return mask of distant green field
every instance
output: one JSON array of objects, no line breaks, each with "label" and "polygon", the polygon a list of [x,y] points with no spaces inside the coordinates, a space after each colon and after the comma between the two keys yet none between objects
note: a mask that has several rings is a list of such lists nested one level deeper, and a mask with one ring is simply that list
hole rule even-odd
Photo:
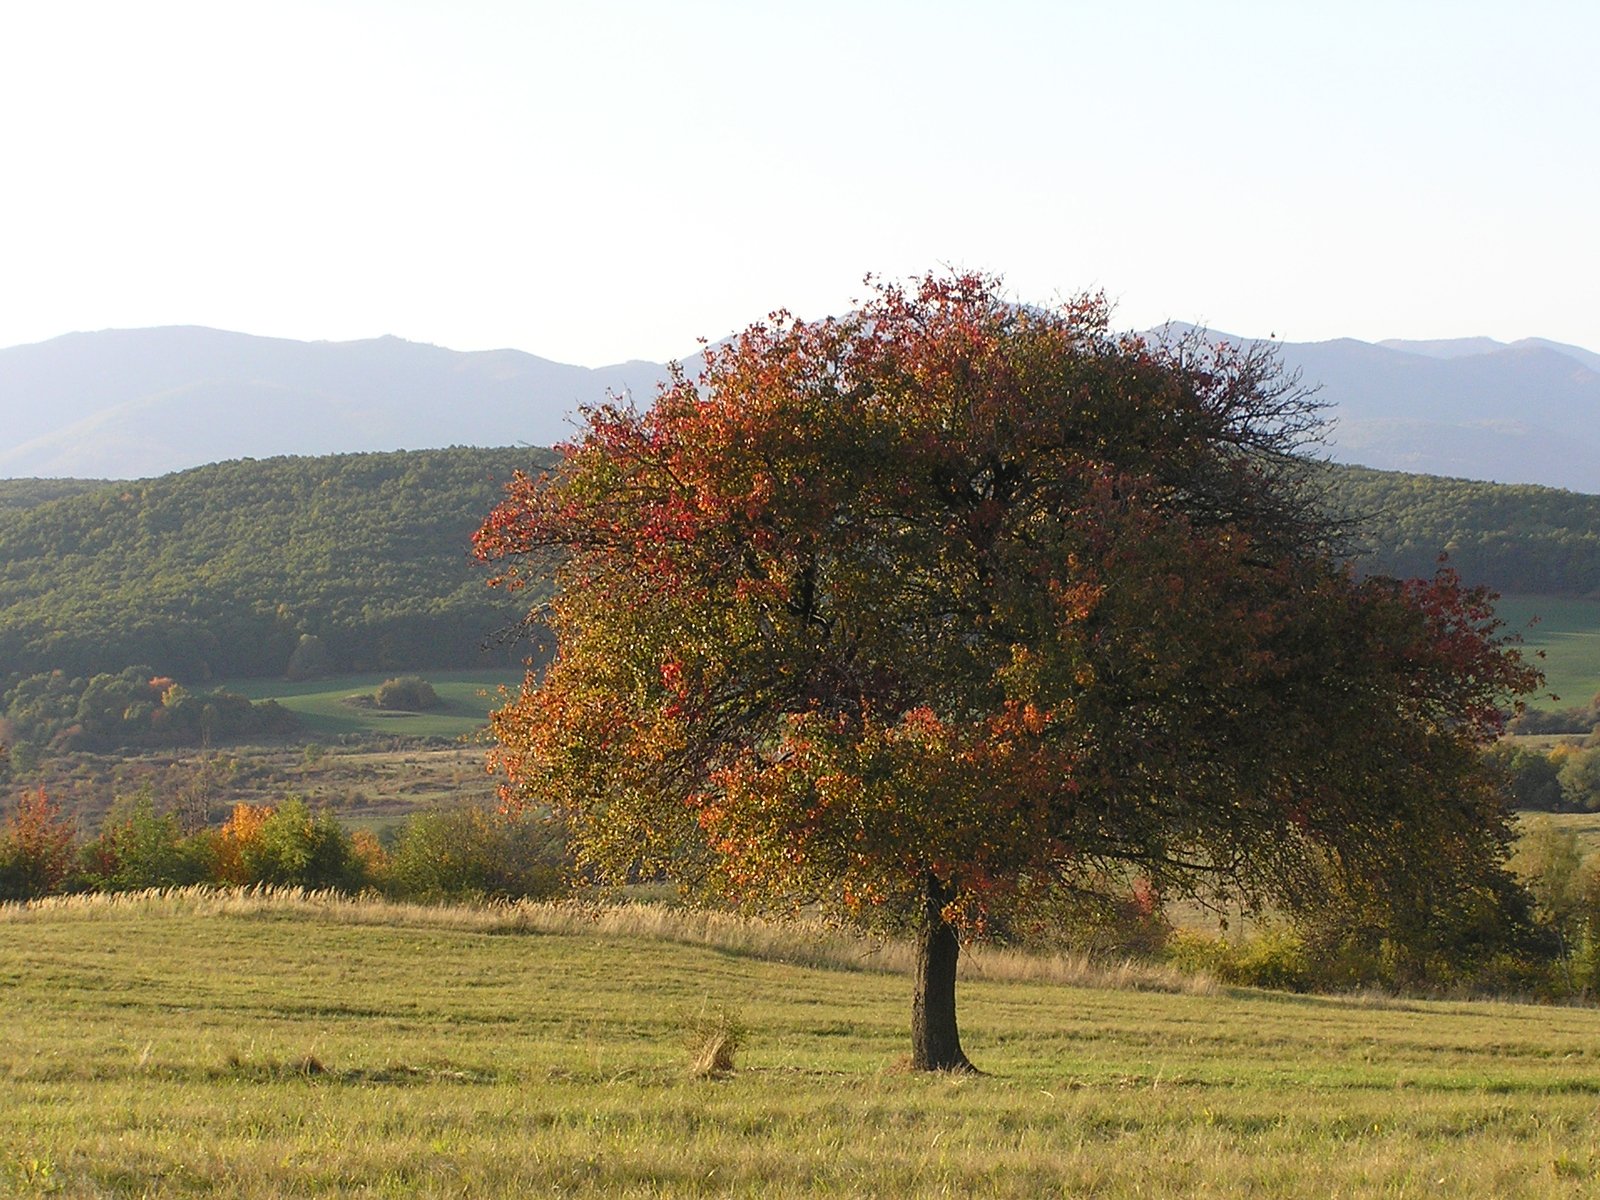
[{"label": "distant green field", "polygon": [[[348,675],[300,683],[271,679],[249,679],[224,684],[227,690],[258,700],[272,698],[298,715],[309,732],[321,736],[380,733],[414,737],[460,738],[484,727],[489,712],[500,705],[499,687],[517,688],[523,675],[519,671],[443,670]],[[373,693],[381,683],[398,674],[419,674],[433,685],[445,707],[424,713],[401,713],[354,705],[348,698]]]},{"label": "distant green field", "polygon": [[1503,596],[1497,608],[1509,631],[1521,633],[1528,651],[1544,651],[1546,657],[1538,662],[1546,676],[1545,692],[1560,698],[1552,701],[1546,693],[1530,700],[1535,708],[1560,708],[1583,704],[1600,692],[1600,601],[1558,597]]},{"label": "distant green field", "polygon": [[1558,813],[1524,812],[1519,815],[1519,828],[1524,833],[1543,824],[1574,834],[1578,840],[1580,851],[1585,856],[1600,852],[1600,813]]},{"label": "distant green field", "polygon": [[[808,1196],[1387,1197],[1591,1197],[1600,1186],[1600,1014],[1591,1009],[1234,993],[1166,994],[1021,980],[971,979],[960,986],[966,1046],[987,1077],[924,1077],[904,1071],[911,986],[905,975],[782,962],[766,948],[688,944],[645,932],[519,928],[510,914],[475,921],[442,911],[321,902],[192,904],[171,897],[127,903],[76,901],[45,911],[0,910],[0,1194],[99,1197],[525,1197]],[[740,1011],[748,1033],[731,1078],[688,1078],[684,1036],[695,1015],[724,1003]]]}]

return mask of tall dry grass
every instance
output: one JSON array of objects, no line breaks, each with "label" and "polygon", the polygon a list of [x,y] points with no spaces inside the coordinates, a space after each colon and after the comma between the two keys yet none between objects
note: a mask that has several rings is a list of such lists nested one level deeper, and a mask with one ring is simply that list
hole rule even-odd
[{"label": "tall dry grass", "polygon": [[[707,947],[736,955],[809,967],[910,975],[916,963],[916,948],[906,941],[869,939],[813,918],[772,919],[726,912],[633,902],[535,901],[426,905],[332,891],[262,885],[237,888],[199,886],[49,897],[26,902],[0,903],[0,924],[23,924],[33,920],[135,913],[153,918],[230,916],[269,919],[316,919],[338,923],[443,929],[494,934],[588,935],[637,938]],[[962,978],[1208,995],[1220,989],[1215,979],[1162,964],[1132,960],[1104,961],[1083,953],[1041,954],[977,944],[964,950],[960,965]]]}]

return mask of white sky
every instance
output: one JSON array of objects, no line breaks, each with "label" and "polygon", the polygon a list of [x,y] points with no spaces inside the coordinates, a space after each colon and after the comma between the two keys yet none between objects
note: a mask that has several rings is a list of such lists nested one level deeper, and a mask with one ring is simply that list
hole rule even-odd
[{"label": "white sky", "polygon": [[948,263],[1000,273],[1019,298],[1038,301],[1104,287],[1128,328],[1173,318],[1293,339],[1540,335],[1600,349],[1600,3],[1506,3],[934,0],[805,3],[537,0],[0,0],[0,347],[96,328],[194,323],[269,335],[340,340],[389,333],[466,350],[508,346],[579,364],[682,356],[781,305],[810,317],[847,308],[867,271],[901,277]]}]

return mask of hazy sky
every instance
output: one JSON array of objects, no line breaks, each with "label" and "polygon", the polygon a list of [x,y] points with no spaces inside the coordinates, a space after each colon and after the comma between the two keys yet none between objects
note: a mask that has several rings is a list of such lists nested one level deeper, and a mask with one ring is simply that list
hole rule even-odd
[{"label": "hazy sky", "polygon": [[0,1],[0,347],[102,327],[199,324],[279,336],[340,340],[389,333],[466,350],[508,346],[579,364],[679,356],[782,305],[809,317],[847,308],[867,271],[899,277],[947,264],[999,272],[1019,298],[1036,301],[1103,287],[1130,328],[1177,317],[1236,333],[1303,339],[1541,335],[1600,349],[1600,4],[1574,3],[1363,3],[960,0],[775,3],[416,0]]}]

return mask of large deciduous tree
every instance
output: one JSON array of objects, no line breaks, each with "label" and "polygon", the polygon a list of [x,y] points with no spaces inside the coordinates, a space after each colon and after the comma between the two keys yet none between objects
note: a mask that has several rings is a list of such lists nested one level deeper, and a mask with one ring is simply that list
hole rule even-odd
[{"label": "large deciduous tree", "polygon": [[1046,311],[1011,304],[988,277],[960,276],[882,287],[851,317],[806,323],[781,313],[708,353],[699,379],[676,374],[647,411],[602,406],[546,477],[517,477],[477,535],[476,551],[510,587],[555,569],[559,590],[544,613],[560,643],[554,663],[493,718],[509,798],[549,805],[569,820],[581,864],[612,879],[666,872],[710,893],[746,901],[815,905],[865,921],[899,921],[918,938],[912,1062],[922,1069],[967,1069],[954,1011],[959,937],[1020,904],[1109,878],[1295,904],[1334,874],[1380,898],[1419,932],[1494,892],[1509,835],[1497,795],[1481,774],[1477,746],[1500,727],[1502,699],[1534,685],[1535,676],[1498,637],[1487,600],[1444,574],[1429,583],[1357,578],[1337,557],[1337,530],[1321,512],[1300,449],[1318,428],[1317,408],[1266,352],[1115,336],[1097,296]]}]

